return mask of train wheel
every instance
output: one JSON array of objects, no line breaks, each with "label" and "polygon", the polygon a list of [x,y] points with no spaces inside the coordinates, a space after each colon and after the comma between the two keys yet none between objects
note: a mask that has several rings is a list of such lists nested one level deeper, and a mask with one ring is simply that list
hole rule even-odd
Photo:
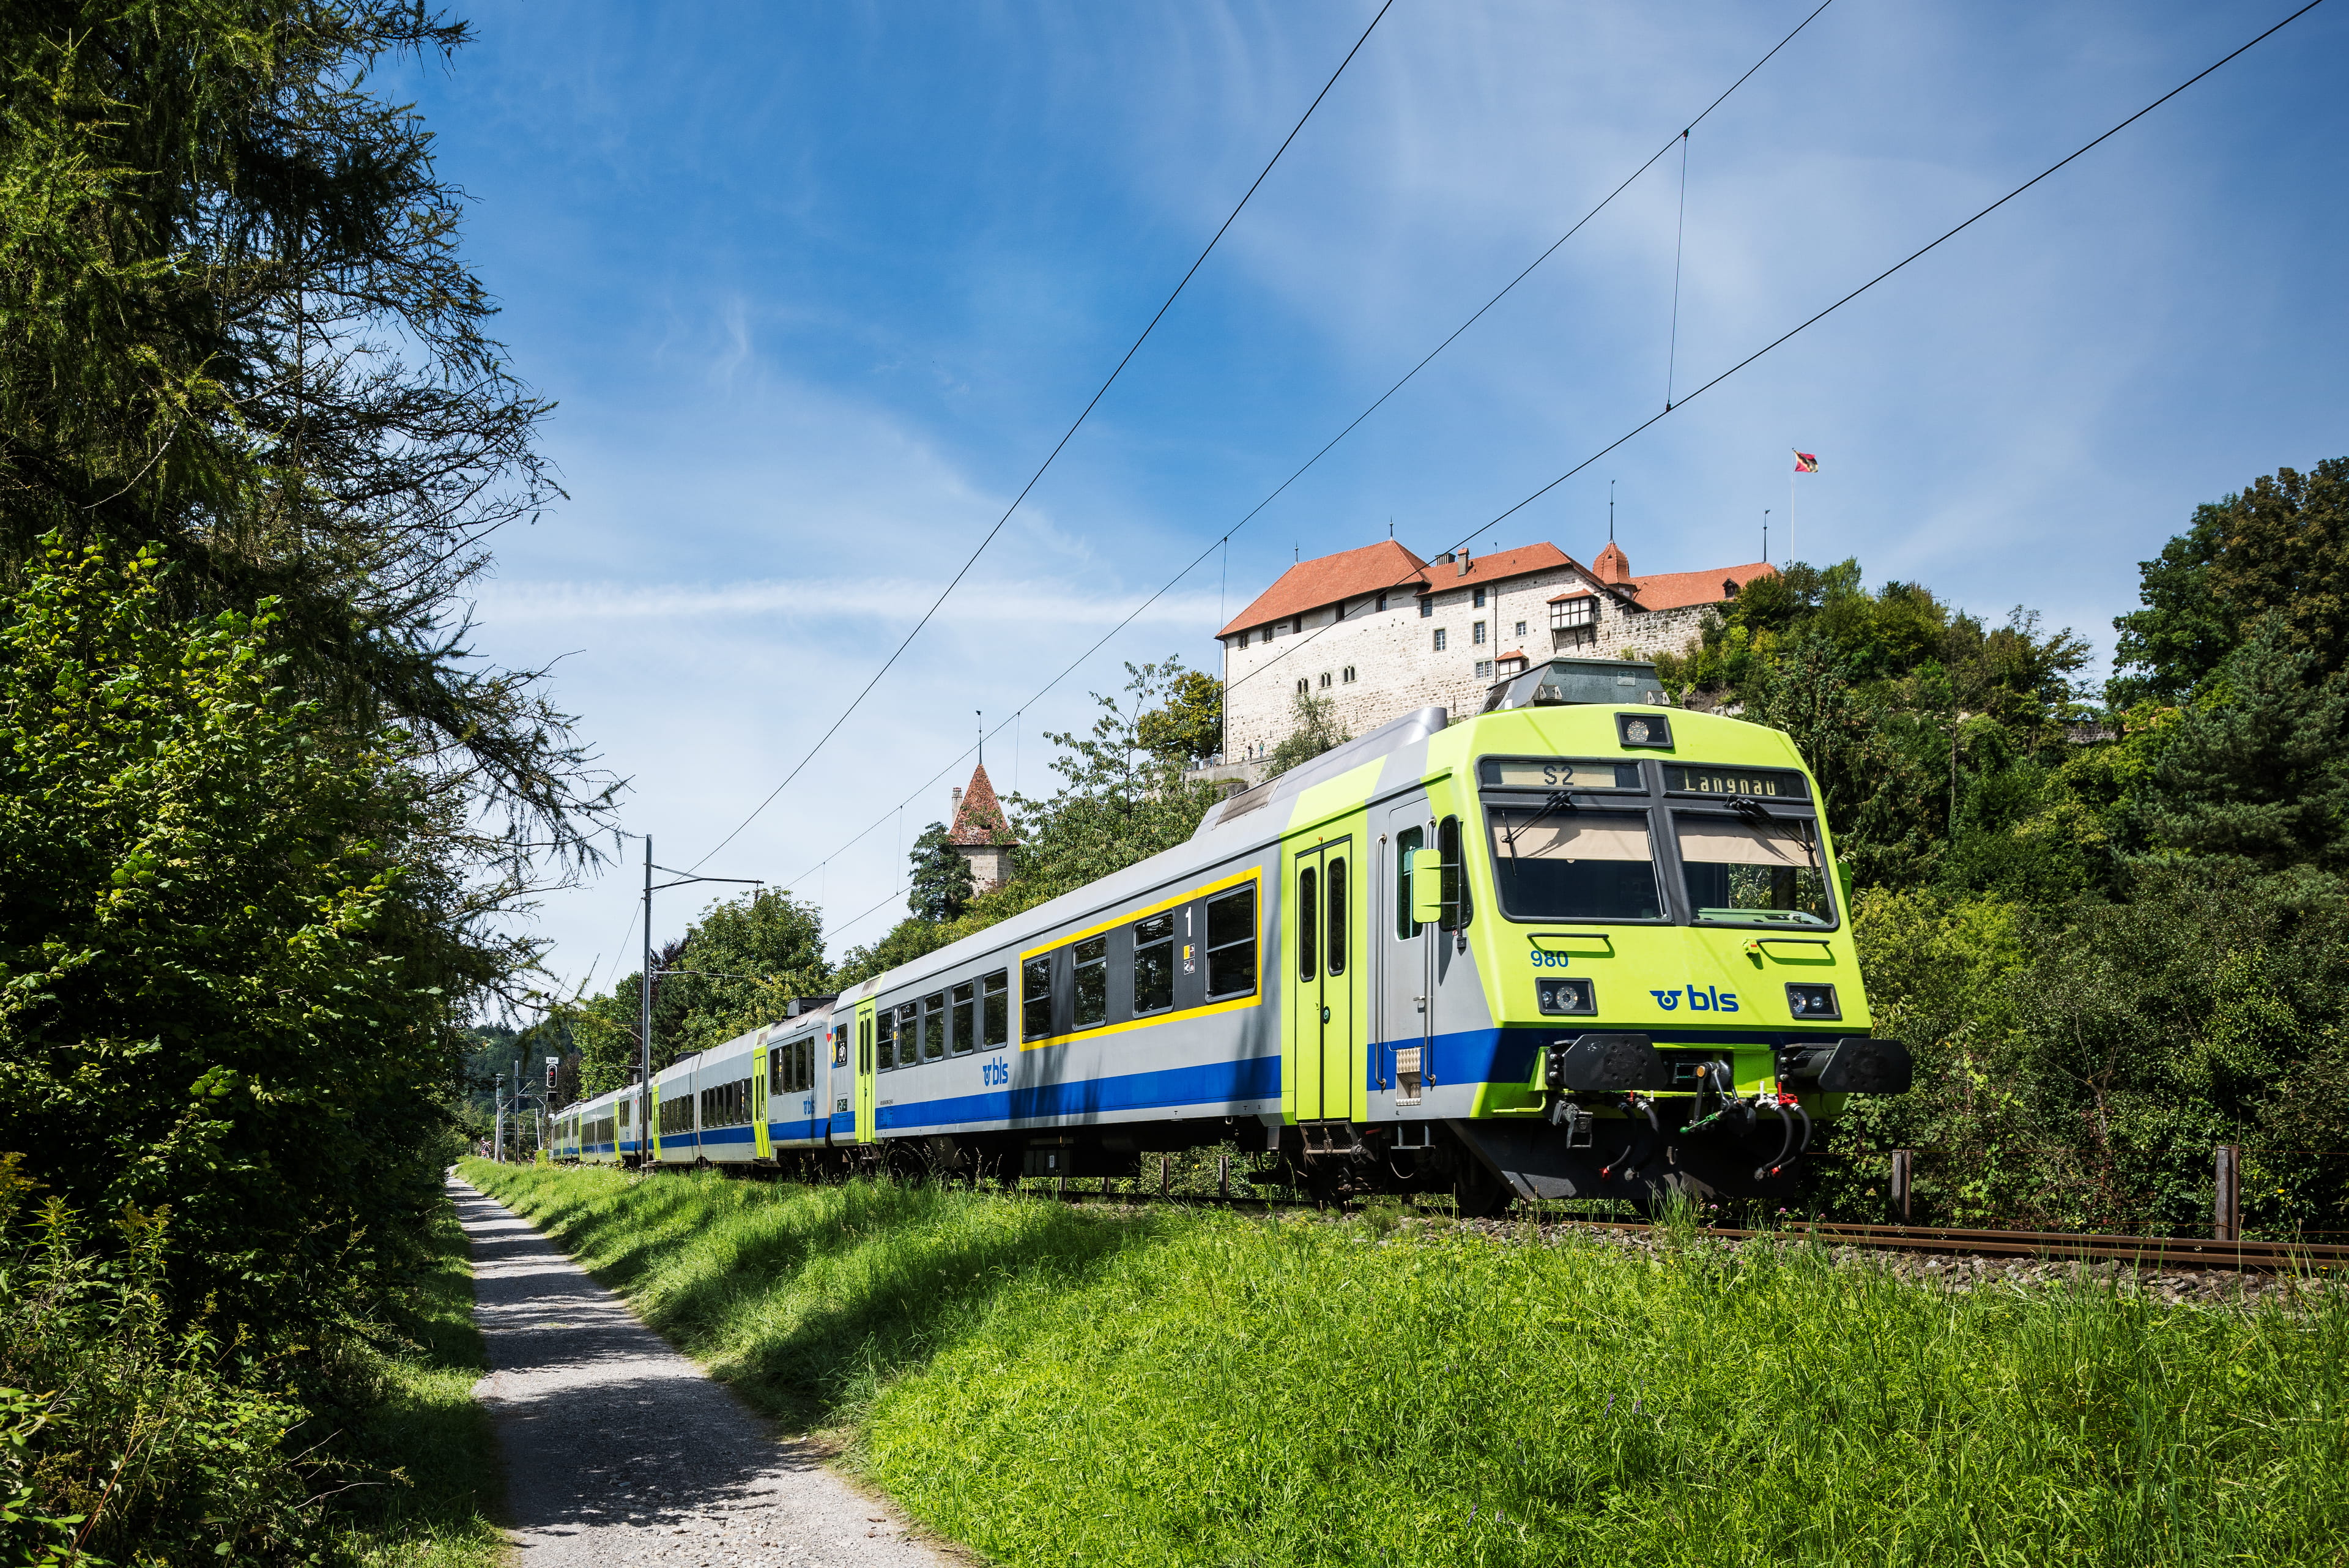
[{"label": "train wheel", "polygon": [[1510,1206],[1514,1194],[1478,1162],[1467,1162],[1454,1182],[1453,1193],[1459,1218],[1465,1220],[1495,1218],[1505,1213]]}]

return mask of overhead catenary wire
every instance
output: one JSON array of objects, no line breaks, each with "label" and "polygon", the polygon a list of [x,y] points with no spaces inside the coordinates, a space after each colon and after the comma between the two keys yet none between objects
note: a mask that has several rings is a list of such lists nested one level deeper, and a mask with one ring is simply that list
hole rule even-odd
[{"label": "overhead catenary wire", "polygon": [[[1256,504],[1029,699],[1028,706],[1041,699],[1198,567],[1209,556],[1226,549],[1230,540],[1512,292],[1678,144],[1828,8],[1834,0],[1822,1],[1644,161],[1630,171],[1620,182]],[[890,819],[886,811],[874,822],[831,852],[810,871],[825,865]],[[967,750],[951,760],[916,791],[916,795],[930,788],[971,753]]]},{"label": "overhead catenary wire", "polygon": [[693,866],[696,869],[738,836],[793,782],[859,707],[931,620],[1041,479],[1152,334],[1325,99],[1395,1],[1382,0],[1380,8],[1252,182],[1134,340],[1017,494],[918,620],[862,689],[761,804]]},{"label": "overhead catenary wire", "polygon": [[[1994,201],[1702,384],[1676,404],[1644,420],[1525,497],[1470,530],[1453,549],[1462,548],[1480,532],[1512,515],[1721,383],[1728,379],[2013,200],[2325,2],[2308,0],[2306,4]],[[1309,645],[1340,620],[1333,620],[1292,641],[1291,646],[1226,685],[1226,693]],[[1402,588],[1424,575],[1416,571],[1390,586],[1388,592]]]}]

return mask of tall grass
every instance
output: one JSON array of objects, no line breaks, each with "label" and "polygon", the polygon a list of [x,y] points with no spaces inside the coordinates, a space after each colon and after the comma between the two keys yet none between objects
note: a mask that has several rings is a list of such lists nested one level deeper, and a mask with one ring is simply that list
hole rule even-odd
[{"label": "tall grass", "polygon": [[443,1206],[428,1231],[426,1255],[409,1276],[407,1294],[390,1305],[388,1326],[397,1337],[340,1368],[348,1403],[334,1444],[371,1482],[336,1495],[334,1518],[342,1551],[365,1568],[494,1568],[507,1559],[504,1538],[492,1518],[500,1496],[500,1476],[493,1428],[471,1393],[486,1366],[482,1340],[472,1320],[473,1293],[468,1243],[452,1210]]},{"label": "tall grass", "polygon": [[1799,1247],[1730,1250],[1688,1236],[1645,1254],[1595,1242],[1514,1246],[1445,1227],[1071,1210],[1051,1203],[866,1184],[819,1189],[469,1166],[471,1177],[549,1228],[682,1345],[791,1422],[848,1426],[854,1460],[928,1524],[1006,1563],[2337,1563],[2349,1562],[2349,1312],[2335,1295],[2240,1309],[2167,1308],[2106,1282],[1943,1293]]}]

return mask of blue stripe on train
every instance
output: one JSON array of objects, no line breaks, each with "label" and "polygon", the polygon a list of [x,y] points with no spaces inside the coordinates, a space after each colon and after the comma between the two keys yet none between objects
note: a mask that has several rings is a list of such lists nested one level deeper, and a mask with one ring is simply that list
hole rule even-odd
[{"label": "blue stripe on train", "polygon": [[1280,1058],[1259,1056],[1200,1065],[1016,1088],[880,1107],[875,1111],[875,1128],[887,1130],[973,1122],[1003,1122],[1272,1098],[1280,1093]]}]

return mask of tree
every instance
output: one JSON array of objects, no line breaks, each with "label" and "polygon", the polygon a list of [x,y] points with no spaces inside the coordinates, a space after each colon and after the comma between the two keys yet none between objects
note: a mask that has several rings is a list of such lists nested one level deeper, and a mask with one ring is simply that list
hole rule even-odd
[{"label": "tree", "polygon": [[171,613],[245,613],[268,597],[283,680],[320,705],[314,720],[367,736],[394,722],[435,792],[463,803],[438,828],[497,876],[476,893],[510,903],[527,888],[533,857],[584,860],[611,790],[530,672],[489,669],[469,654],[460,596],[487,561],[484,539],[558,493],[533,444],[546,407],[517,382],[486,328],[495,306],[458,252],[463,193],[439,177],[421,118],[369,90],[371,70],[401,55],[446,57],[467,29],[406,0],[171,0],[131,7],[26,0],[0,15],[0,575],[30,571],[48,534],[129,551],[160,541],[176,569],[157,585]]},{"label": "tree", "polygon": [[2305,645],[2288,618],[2279,612],[2256,622],[2244,640],[2204,682],[2201,695],[2177,717],[2143,799],[2152,836],[2162,845],[2200,854],[2237,857],[2268,872],[2302,865],[2335,872],[2349,871],[2349,670],[2324,671],[2325,658]]},{"label": "tree", "polygon": [[1143,747],[1164,764],[1179,769],[1198,767],[1223,751],[1224,703],[1222,683],[1202,671],[1187,671],[1170,680],[1164,705],[1143,713],[1136,723],[1136,736]]},{"label": "tree", "polygon": [[512,955],[470,903],[462,866],[448,858],[444,815],[458,807],[408,768],[398,735],[322,725],[318,701],[299,691],[274,603],[192,620],[171,615],[160,549],[120,558],[95,545],[72,550],[53,535],[0,625],[0,1148],[23,1151],[29,1174],[83,1213],[148,1212],[168,1204],[175,1307],[215,1311],[266,1347],[301,1340],[352,1309],[438,1196],[465,1015]]},{"label": "tree", "polygon": [[970,862],[949,844],[946,824],[932,822],[922,831],[908,858],[912,867],[908,904],[916,919],[940,924],[956,919],[965,910],[976,888]]},{"label": "tree", "polygon": [[1277,744],[1268,758],[1264,775],[1269,780],[1351,739],[1335,717],[1335,702],[1332,699],[1317,698],[1301,690],[1293,696],[1291,732]]},{"label": "tree", "polygon": [[2349,457],[2321,461],[2308,475],[2285,468],[2254,481],[2248,490],[2198,507],[2188,531],[2168,540],[2156,559],[2140,563],[2142,608],[2117,618],[2116,673],[2107,691],[2112,706],[2123,709],[2146,701],[2178,701],[2215,671],[2263,617],[2279,616],[2291,646],[2316,653],[2321,675],[2349,663]]}]

